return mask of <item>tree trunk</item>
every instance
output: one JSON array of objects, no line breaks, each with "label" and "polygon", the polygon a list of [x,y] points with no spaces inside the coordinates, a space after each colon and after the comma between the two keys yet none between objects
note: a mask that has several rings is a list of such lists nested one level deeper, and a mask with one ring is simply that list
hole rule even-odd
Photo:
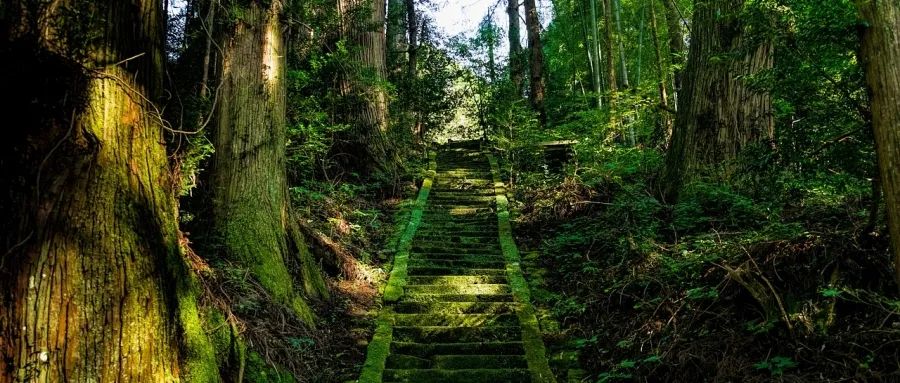
[{"label": "tree trunk", "polygon": [[187,268],[180,251],[173,175],[169,169],[159,112],[152,103],[161,97],[164,54],[162,2],[143,0],[118,1],[74,0],[55,2],[22,0],[6,2],[0,15],[1,89],[14,90],[0,106],[0,113],[16,118],[16,128],[8,131],[0,146],[5,154],[0,161],[0,199],[0,323],[0,382],[133,382],[219,381],[213,350],[199,323],[195,280]]},{"label": "tree trunk", "polygon": [[297,250],[306,294],[317,297],[328,293],[304,243],[293,243],[290,230],[295,227],[288,199],[286,177],[286,130],[285,49],[281,24],[282,2],[275,0],[264,6],[262,1],[252,1],[241,10],[242,17],[236,21],[226,40],[223,62],[223,83],[219,100],[216,129],[213,139],[215,149],[212,183],[214,200],[213,213],[214,232],[221,241],[224,257],[246,267],[275,300],[293,309],[301,319],[312,325],[313,317],[303,298],[297,293],[286,263]]},{"label": "tree trunk", "polygon": [[545,106],[545,97],[546,89],[544,71],[544,62],[543,49],[541,39],[541,25],[539,19],[535,0],[524,0],[524,7],[526,14],[526,24],[528,35],[528,41],[530,56],[530,92],[529,97],[532,107],[538,114],[542,126],[546,124],[547,117]]},{"label": "tree trunk", "polygon": [[[351,56],[353,60],[349,72],[344,74],[339,85],[344,101],[343,112],[347,114],[347,121],[353,127],[342,139],[343,143],[338,145],[341,161],[346,168],[358,170],[367,175],[377,172],[393,173],[396,167],[395,159],[387,138],[388,126],[388,111],[387,96],[383,83],[386,79],[386,42],[385,19],[385,0],[338,0],[338,9],[341,19],[342,37],[351,44]],[[369,17],[359,19],[362,14]]]},{"label": "tree trunk", "polygon": [[621,75],[622,85],[623,89],[628,89],[630,86],[629,77],[626,62],[626,58],[624,46],[624,42],[622,37],[621,16],[621,6],[619,0],[612,0],[614,8],[615,14],[616,31],[618,43],[618,53],[620,64],[619,74]]},{"label": "tree trunk", "polygon": [[599,29],[597,21],[596,0],[588,0],[590,3],[590,18],[588,25],[591,31],[590,42],[588,45],[588,57],[590,61],[594,88],[597,99],[597,107],[602,109],[603,103],[601,73],[601,63],[602,57],[599,40]]},{"label": "tree trunk", "polygon": [[685,52],[686,48],[684,39],[683,22],[682,24],[683,17],[674,0],[661,0],[664,6],[668,32],[668,40],[670,64],[674,68],[673,77],[673,84],[674,88],[673,95],[675,102],[677,103],[679,95],[682,89],[682,81],[685,59]]},{"label": "tree trunk", "polygon": [[509,43],[510,78],[512,82],[517,96],[521,97],[523,93],[524,73],[524,63],[523,50],[521,45],[520,26],[520,20],[518,0],[508,0],[507,7],[507,13],[509,21],[508,39]]},{"label": "tree trunk", "polygon": [[871,95],[872,109],[872,119],[882,187],[887,208],[888,224],[893,252],[895,279],[900,288],[900,174],[897,169],[900,169],[900,127],[900,68],[896,67],[900,59],[900,5],[894,0],[857,0],[864,21],[868,21],[868,26],[863,33],[862,53],[867,81]]},{"label": "tree trunk", "polygon": [[614,49],[615,44],[614,40],[612,8],[610,0],[603,0],[603,4],[605,31],[606,38],[605,45],[607,54],[606,59],[610,112],[610,126],[614,131],[618,132],[617,101],[617,86],[615,57],[616,55]]},{"label": "tree trunk", "polygon": [[405,0],[407,20],[408,46],[408,75],[411,80],[417,77],[417,64],[418,42],[417,44],[418,25],[415,7],[415,0]]},{"label": "tree trunk", "polygon": [[664,149],[668,149],[668,145],[671,139],[673,122],[672,121],[667,92],[668,72],[666,68],[659,40],[658,26],[656,17],[655,0],[651,0],[649,5],[650,9],[651,23],[651,30],[656,62],[657,70],[659,78],[658,88],[660,99],[660,113],[662,117],[662,134],[658,135],[662,144]]},{"label": "tree trunk", "polygon": [[746,0],[709,1],[703,0],[696,3],[694,14],[692,42],[684,80],[684,90],[680,99],[672,145],[667,156],[665,174],[665,195],[673,202],[686,174],[695,174],[697,170],[713,165],[723,165],[726,176],[733,167],[731,163],[747,144],[773,140],[773,118],[770,94],[753,89],[746,83],[746,78],[773,67],[773,43],[769,40],[752,42],[745,35],[746,26],[741,22],[739,14]]}]

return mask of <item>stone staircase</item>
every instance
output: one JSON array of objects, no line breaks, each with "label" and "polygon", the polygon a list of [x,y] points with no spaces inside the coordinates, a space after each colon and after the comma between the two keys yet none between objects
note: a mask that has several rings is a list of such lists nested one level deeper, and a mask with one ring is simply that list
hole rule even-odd
[{"label": "stone staircase", "polygon": [[[483,382],[487,383],[524,382],[553,382],[528,297],[527,284],[510,284],[510,278],[522,279],[517,254],[501,245],[502,230],[498,230],[498,210],[505,210],[505,205],[499,206],[495,186],[496,176],[486,155],[469,144],[446,147],[437,156],[437,171],[422,211],[421,221],[408,247],[408,261],[396,263],[392,276],[392,283],[402,285],[402,294],[383,308],[379,332],[373,342],[389,343],[388,347],[371,344],[361,382]],[[386,348],[388,353],[375,351]],[[531,325],[523,327],[523,320]]]}]

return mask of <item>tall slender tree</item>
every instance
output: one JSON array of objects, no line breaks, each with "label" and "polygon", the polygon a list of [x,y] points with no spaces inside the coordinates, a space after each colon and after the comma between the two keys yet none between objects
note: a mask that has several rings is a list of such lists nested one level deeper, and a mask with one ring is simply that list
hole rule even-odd
[{"label": "tall slender tree", "polygon": [[610,121],[610,125],[614,130],[618,128],[617,105],[618,91],[616,73],[616,64],[615,59],[616,55],[615,48],[615,35],[613,31],[613,16],[611,0],[603,0],[604,23],[606,56],[606,70],[609,95]]},{"label": "tall slender tree", "polygon": [[739,16],[747,0],[698,0],[695,4],[692,41],[684,81],[684,91],[680,98],[672,144],[667,155],[664,182],[665,193],[669,200],[674,200],[686,175],[706,167],[724,165],[726,172],[733,166],[732,162],[748,144],[773,140],[773,119],[771,98],[768,92],[751,87],[748,83],[749,77],[773,67],[774,46],[769,36],[749,36],[748,24]]},{"label": "tall slender tree", "polygon": [[541,26],[535,0],[524,0],[524,9],[526,13],[526,26],[528,34],[529,56],[530,90],[529,97],[532,107],[538,114],[542,125],[546,124],[547,115],[545,106],[546,90],[544,67],[544,60],[543,45],[541,39]]},{"label": "tall slender tree", "polygon": [[888,222],[893,254],[895,278],[900,288],[900,174],[898,170],[900,166],[900,69],[897,65],[900,60],[900,4],[893,0],[857,0],[863,19],[868,22],[868,27],[863,31],[862,47],[863,58],[868,85],[871,95],[872,109],[872,122],[882,185],[887,208]]},{"label": "tall slender tree", "polygon": [[303,297],[294,286],[295,282],[285,263],[292,259],[299,261],[302,271],[299,279],[307,295],[318,297],[327,294],[327,290],[305,244],[289,205],[286,176],[286,129],[285,48],[282,23],[283,5],[281,0],[251,1],[241,8],[241,16],[227,33],[223,62],[223,84],[218,101],[216,126],[213,142],[216,148],[212,181],[214,202],[213,211],[214,231],[220,239],[225,257],[245,266],[275,300],[293,309],[301,319],[312,325],[312,314]]},{"label": "tall slender tree", "polygon": [[676,0],[661,0],[664,6],[668,37],[668,49],[670,64],[673,68],[673,99],[677,105],[679,94],[682,89],[682,80],[685,62],[686,50],[683,17],[683,13],[678,7]]},{"label": "tall slender tree", "polygon": [[649,4],[650,10],[651,36],[655,54],[655,62],[659,78],[658,83],[659,100],[662,118],[661,127],[662,128],[661,141],[664,148],[667,148],[671,139],[673,123],[669,106],[667,86],[669,75],[663,55],[659,40],[659,35],[656,14],[656,7],[655,0],[650,0]]},{"label": "tall slender tree", "polygon": [[0,217],[0,276],[0,381],[7,382],[165,382],[179,381],[214,382],[219,380],[213,351],[198,318],[196,285],[180,253],[173,177],[169,167],[163,137],[163,124],[155,104],[162,96],[164,20],[160,0],[72,0],[56,2],[17,0],[0,4],[1,88],[16,91],[0,105],[3,116],[15,116],[16,125],[0,144],[5,154],[0,161]]}]

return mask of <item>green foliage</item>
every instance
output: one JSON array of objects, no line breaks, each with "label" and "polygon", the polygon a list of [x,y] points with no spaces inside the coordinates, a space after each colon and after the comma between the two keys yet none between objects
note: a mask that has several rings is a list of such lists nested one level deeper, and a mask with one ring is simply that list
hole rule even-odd
[{"label": "green foliage", "polygon": [[711,229],[723,230],[758,227],[767,220],[767,212],[755,202],[746,197],[735,192],[729,186],[700,182],[696,182],[685,186],[678,202],[674,207],[674,216],[673,225],[675,230],[682,234]]},{"label": "green foliage", "polygon": [[797,367],[797,365],[792,358],[783,356],[776,356],[754,364],[754,368],[758,370],[767,370],[771,375],[776,376],[784,375],[784,371]]}]

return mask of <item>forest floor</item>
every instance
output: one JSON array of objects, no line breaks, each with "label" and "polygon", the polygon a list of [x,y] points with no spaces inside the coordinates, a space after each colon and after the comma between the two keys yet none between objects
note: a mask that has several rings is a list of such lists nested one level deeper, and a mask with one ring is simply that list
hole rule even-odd
[{"label": "forest floor", "polygon": [[540,172],[518,175],[519,184],[510,194],[515,197],[516,228],[526,270],[549,350],[576,349],[591,382],[699,382],[703,381],[788,382],[900,381],[900,300],[892,280],[886,232],[872,229],[866,212],[871,201],[823,194],[822,189],[797,189],[785,203],[768,196],[748,196],[723,185],[701,184],[690,186],[676,205],[667,205],[654,198],[643,174],[619,176],[614,174],[589,182],[576,177]]}]

